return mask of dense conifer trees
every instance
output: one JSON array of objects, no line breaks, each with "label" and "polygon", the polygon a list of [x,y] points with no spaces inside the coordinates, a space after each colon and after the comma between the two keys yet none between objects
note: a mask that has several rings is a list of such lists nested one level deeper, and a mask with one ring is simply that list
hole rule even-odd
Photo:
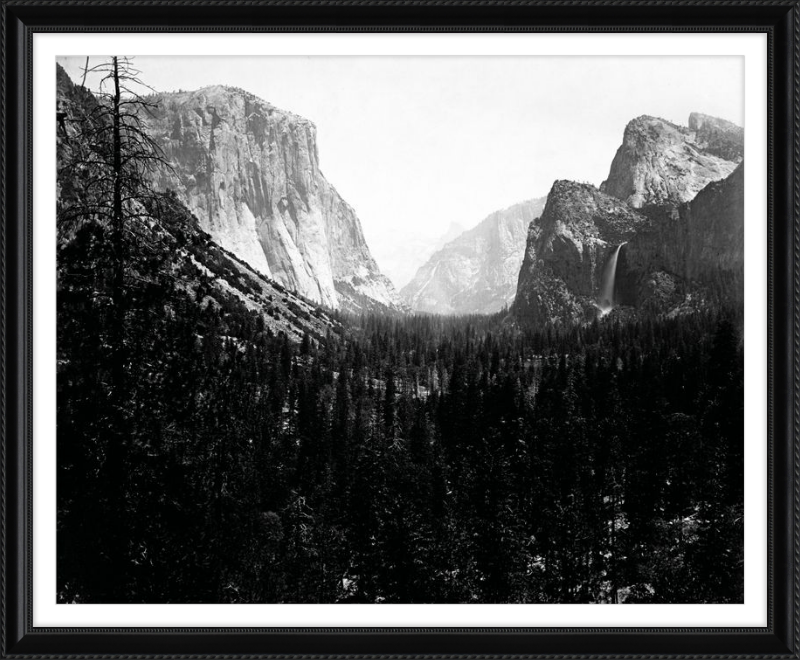
[{"label": "dense conifer trees", "polygon": [[[167,289],[127,328],[126,349],[132,377],[126,410],[132,442],[125,464],[126,548],[122,575],[101,572],[113,549],[104,533],[115,506],[107,494],[104,386],[103,326],[94,315],[79,312],[91,303],[75,291],[62,291],[59,390],[59,576],[63,600],[157,602],[653,602],[740,601],[742,596],[742,353],[735,316],[721,313],[621,325],[612,321],[586,328],[522,331],[490,319],[351,319],[348,334],[297,345],[262,331],[243,308],[224,317],[209,309],[201,311],[179,291]],[[108,579],[119,581],[114,597],[104,587]]]}]

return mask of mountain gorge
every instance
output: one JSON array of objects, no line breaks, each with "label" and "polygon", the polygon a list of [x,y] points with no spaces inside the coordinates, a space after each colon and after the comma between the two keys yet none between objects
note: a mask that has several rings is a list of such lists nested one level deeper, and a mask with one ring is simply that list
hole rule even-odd
[{"label": "mountain gorge", "polygon": [[220,245],[258,271],[311,300],[331,308],[351,311],[400,310],[403,306],[390,281],[380,271],[367,246],[358,217],[321,173],[314,123],[282,110],[240,89],[214,85],[194,92],[159,94],[149,99],[155,105],[145,118],[152,136],[163,150],[170,167],[161,169],[156,182],[161,189],[173,189],[200,221],[201,226]]},{"label": "mountain gorge", "polygon": [[513,301],[529,225],[541,214],[546,198],[528,200],[491,214],[476,226],[452,240],[434,254],[418,271],[414,279],[401,290],[401,294],[412,309],[418,312],[444,314],[489,314],[498,312]]}]

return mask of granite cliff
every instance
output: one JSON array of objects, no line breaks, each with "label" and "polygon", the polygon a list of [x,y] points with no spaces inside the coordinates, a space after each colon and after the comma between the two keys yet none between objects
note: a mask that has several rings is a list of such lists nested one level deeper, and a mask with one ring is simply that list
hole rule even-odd
[{"label": "granite cliff", "polygon": [[163,150],[173,170],[162,169],[157,178],[159,188],[172,188],[199,219],[202,228],[219,244],[259,272],[311,300],[331,308],[358,311],[402,308],[402,302],[388,279],[380,271],[367,246],[358,217],[320,171],[315,125],[306,119],[284,111],[240,89],[214,85],[197,91],[155,95],[151,100],[157,107],[145,117],[150,133]]},{"label": "granite cliff", "polygon": [[726,302],[741,303],[743,297],[744,199],[743,130],[729,122],[693,112],[687,129],[653,117],[640,117],[627,124],[623,143],[614,157],[609,176],[598,190],[587,184],[559,181],[555,182],[539,225],[530,231],[513,309],[517,319],[539,321],[586,321],[615,309],[615,313],[635,314],[637,310],[671,314]]},{"label": "granite cliff", "polygon": [[[321,340],[330,332],[341,332],[341,326],[326,310],[284,287],[213,241],[208,233],[202,230],[197,219],[173,192],[164,194],[144,195],[138,200],[146,220],[137,227],[137,241],[147,245],[154,264],[160,260],[159,251],[169,249],[172,253],[169,272],[159,273],[177,289],[182,291],[202,309],[224,310],[258,317],[260,326],[276,334],[284,333],[291,340],[301,342],[306,335],[313,340]],[[90,156],[100,143],[87,146],[84,136],[98,130],[98,110],[102,102],[88,90],[73,83],[60,65],[57,69],[57,203],[59,264],[64,259],[76,259],[75,255],[96,260],[97,256],[80,243],[89,233],[86,228],[97,221],[95,214],[85,212],[95,207],[101,160]],[[130,263],[129,277],[136,278],[138,263]],[[59,270],[59,288],[63,285],[62,278],[75,274]]]},{"label": "granite cliff", "polygon": [[523,262],[520,269],[513,311],[519,319],[544,322],[551,321],[576,321],[587,320],[597,315],[604,267],[619,246],[625,243],[650,224],[650,219],[619,200],[603,193],[589,184],[561,180],[555,182],[547,198],[547,203],[540,220],[529,227]]},{"label": "granite cliff", "polygon": [[417,272],[413,280],[401,290],[401,295],[414,311],[441,314],[486,314],[498,312],[514,300],[520,266],[523,258],[528,227],[541,214],[546,198],[525,201],[491,214],[476,226],[452,240],[434,254]]}]

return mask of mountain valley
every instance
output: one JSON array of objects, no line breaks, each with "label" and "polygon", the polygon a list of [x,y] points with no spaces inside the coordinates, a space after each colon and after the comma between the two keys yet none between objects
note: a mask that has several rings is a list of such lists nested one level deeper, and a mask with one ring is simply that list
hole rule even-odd
[{"label": "mountain valley", "polygon": [[[60,604],[537,604],[740,604],[744,602],[744,131],[728,121],[693,112],[685,126],[647,115],[629,120],[615,155],[601,148],[593,171],[609,172],[600,186],[570,179],[590,157],[564,104],[545,122],[540,100],[558,92],[571,103],[588,82],[554,78],[543,87],[478,85],[476,62],[426,88],[421,73],[394,78],[390,111],[364,83],[368,70],[406,66],[404,58],[254,58],[209,58],[157,58],[159,81],[201,83],[195,91],[131,93],[139,76],[130,58],[86,59],[83,78],[56,68],[56,510],[56,601]],[[357,167],[379,169],[396,188],[389,195],[367,171],[350,206],[322,173],[316,124],[237,87],[209,83],[208,70],[226,70],[231,81],[246,67],[256,89],[299,93],[343,125],[355,117],[356,129],[339,146]],[[610,96],[597,106],[622,109],[614,121],[585,100],[589,127],[612,149],[634,102]],[[454,224],[441,239],[430,238],[466,208],[490,208],[486,196],[526,200],[495,212],[467,230]],[[379,227],[364,213],[365,231],[354,208],[371,197],[409,225]],[[369,94],[356,104],[339,87],[353,81]],[[437,108],[430,96],[445,86],[448,102]],[[546,129],[535,140],[524,129],[537,120]],[[530,102],[511,107],[520,87]],[[476,111],[488,97],[497,113]],[[364,145],[375,161],[356,157]],[[549,74],[566,64],[547,60]],[[321,137],[331,125],[318,118]]]}]

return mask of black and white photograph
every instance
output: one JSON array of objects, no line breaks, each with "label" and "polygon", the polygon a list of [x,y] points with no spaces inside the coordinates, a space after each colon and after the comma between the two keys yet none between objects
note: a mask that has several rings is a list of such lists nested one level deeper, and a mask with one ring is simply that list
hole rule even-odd
[{"label": "black and white photograph", "polygon": [[56,207],[49,211],[56,229],[56,601],[61,604],[743,604],[745,566],[745,79],[744,58],[736,56],[162,56],[123,54],[56,57]]}]

